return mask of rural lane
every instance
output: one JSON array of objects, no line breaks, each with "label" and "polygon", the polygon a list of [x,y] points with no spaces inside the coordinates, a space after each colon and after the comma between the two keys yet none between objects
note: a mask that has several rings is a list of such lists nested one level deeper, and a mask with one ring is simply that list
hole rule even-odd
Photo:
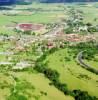
[{"label": "rural lane", "polygon": [[84,68],[96,74],[98,74],[98,70],[94,69],[94,67],[85,63],[82,59],[83,57],[83,52],[85,51],[80,51],[82,52],[79,52],[76,59],[77,63],[78,63]]}]

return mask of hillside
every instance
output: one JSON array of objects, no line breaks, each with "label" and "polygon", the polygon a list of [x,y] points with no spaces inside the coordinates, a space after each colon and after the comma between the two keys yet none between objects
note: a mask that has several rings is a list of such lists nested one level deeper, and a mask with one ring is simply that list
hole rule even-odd
[{"label": "hillside", "polygon": [[73,2],[97,2],[98,0],[0,0],[0,5],[11,5],[16,3],[17,4],[31,4],[33,2],[48,3],[60,3]]}]

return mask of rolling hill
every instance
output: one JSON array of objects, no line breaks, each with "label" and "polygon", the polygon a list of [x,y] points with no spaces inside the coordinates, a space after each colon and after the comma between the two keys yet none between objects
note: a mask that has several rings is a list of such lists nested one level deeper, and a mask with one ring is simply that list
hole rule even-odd
[{"label": "rolling hill", "polygon": [[30,3],[35,2],[48,3],[60,3],[73,2],[97,2],[98,0],[0,0],[0,5],[6,5],[19,4],[32,4]]}]

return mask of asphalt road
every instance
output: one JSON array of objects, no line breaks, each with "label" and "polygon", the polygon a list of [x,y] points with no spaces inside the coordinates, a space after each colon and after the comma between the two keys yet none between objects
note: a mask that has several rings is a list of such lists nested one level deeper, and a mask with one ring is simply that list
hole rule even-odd
[{"label": "asphalt road", "polygon": [[79,64],[84,68],[96,74],[98,74],[98,70],[94,69],[94,67],[87,64],[82,60],[83,56],[83,52],[85,51],[82,51],[78,53],[77,58],[78,59],[76,59]]}]

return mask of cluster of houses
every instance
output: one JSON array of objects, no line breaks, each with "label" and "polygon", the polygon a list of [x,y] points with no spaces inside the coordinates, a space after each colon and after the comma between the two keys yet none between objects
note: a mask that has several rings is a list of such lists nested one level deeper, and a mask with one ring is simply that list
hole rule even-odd
[{"label": "cluster of houses", "polygon": [[93,35],[86,35],[74,34],[66,34],[65,36],[65,40],[69,42],[84,42],[89,41],[96,40],[96,37]]}]

